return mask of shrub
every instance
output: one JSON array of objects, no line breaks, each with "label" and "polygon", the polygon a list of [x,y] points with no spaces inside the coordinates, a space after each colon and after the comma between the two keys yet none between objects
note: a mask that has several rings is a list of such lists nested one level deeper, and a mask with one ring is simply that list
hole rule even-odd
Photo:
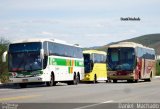
[{"label": "shrub", "polygon": [[5,39],[0,37],[0,81],[3,82],[3,83],[8,81],[8,62],[3,63],[2,61],[2,57],[3,53],[7,50],[9,43],[9,41]]}]

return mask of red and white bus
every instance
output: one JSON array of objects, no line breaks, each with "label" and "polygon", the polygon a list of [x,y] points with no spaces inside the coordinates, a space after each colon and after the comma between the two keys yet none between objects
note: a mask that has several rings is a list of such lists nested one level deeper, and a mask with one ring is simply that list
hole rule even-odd
[{"label": "red and white bus", "polygon": [[114,44],[109,46],[107,50],[107,54],[108,70],[108,79],[113,81],[115,84],[117,81],[118,80],[126,80],[129,82],[138,82],[138,80],[152,81],[151,80],[151,79],[155,74],[155,50],[152,48],[147,47],[133,42],[119,42],[121,43]]}]

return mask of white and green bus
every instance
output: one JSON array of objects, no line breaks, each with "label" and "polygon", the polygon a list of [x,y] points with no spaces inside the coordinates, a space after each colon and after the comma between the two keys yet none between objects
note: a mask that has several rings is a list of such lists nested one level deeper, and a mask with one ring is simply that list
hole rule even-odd
[{"label": "white and green bus", "polygon": [[3,55],[3,62],[7,61],[6,60],[7,53],[8,53],[8,57],[9,73],[10,74],[9,81],[11,83],[17,83],[19,84],[21,88],[25,88],[27,85],[27,83],[40,82],[45,82],[47,86],[51,86],[56,85],[57,82],[65,82],[69,84],[78,84],[78,82],[84,78],[84,61],[83,57],[82,48],[77,45],[67,44],[66,42],[59,40],[53,39],[29,39],[27,40],[19,41],[11,44],[9,45],[9,49]]}]

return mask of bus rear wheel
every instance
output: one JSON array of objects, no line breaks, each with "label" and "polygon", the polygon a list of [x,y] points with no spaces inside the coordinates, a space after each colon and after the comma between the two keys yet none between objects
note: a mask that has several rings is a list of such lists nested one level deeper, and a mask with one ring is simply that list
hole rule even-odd
[{"label": "bus rear wheel", "polygon": [[151,72],[150,77],[151,78],[145,79],[146,80],[144,81],[151,82],[152,77],[152,73]]},{"label": "bus rear wheel", "polygon": [[26,88],[27,87],[27,83],[19,83],[20,88]]},{"label": "bus rear wheel", "polygon": [[147,79],[144,80],[147,82],[151,82],[151,77]]},{"label": "bus rear wheel", "polygon": [[70,81],[66,83],[69,85],[77,85],[78,84],[80,79],[79,75],[74,74],[73,81]]},{"label": "bus rear wheel", "polygon": [[146,82],[151,82],[151,79],[145,79]]},{"label": "bus rear wheel", "polygon": [[97,82],[97,76],[95,74],[94,77],[93,83],[96,84]]},{"label": "bus rear wheel", "polygon": [[138,83],[139,81],[139,79],[134,80],[135,83]]}]

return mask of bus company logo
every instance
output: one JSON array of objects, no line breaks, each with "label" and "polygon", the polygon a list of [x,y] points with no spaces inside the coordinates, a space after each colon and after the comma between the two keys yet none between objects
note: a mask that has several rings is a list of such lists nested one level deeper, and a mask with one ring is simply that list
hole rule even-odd
[{"label": "bus company logo", "polygon": [[49,61],[50,65],[57,65],[57,64],[54,58],[49,58]]},{"label": "bus company logo", "polygon": [[53,62],[52,65],[57,65],[57,63],[55,62]]}]

